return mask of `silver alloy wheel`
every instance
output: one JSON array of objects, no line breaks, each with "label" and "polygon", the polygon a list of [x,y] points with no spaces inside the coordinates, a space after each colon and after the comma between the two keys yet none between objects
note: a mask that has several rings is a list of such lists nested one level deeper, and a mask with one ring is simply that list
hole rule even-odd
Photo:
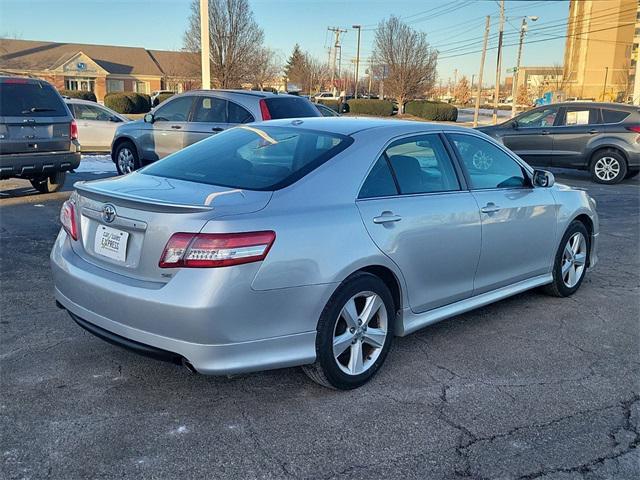
[{"label": "silver alloy wheel", "polygon": [[563,251],[561,271],[563,282],[568,288],[573,288],[581,279],[586,266],[587,252],[587,243],[584,235],[580,232],[576,232],[569,239]]},{"label": "silver alloy wheel", "polygon": [[600,180],[607,181],[611,181],[619,175],[621,167],[620,166],[619,160],[613,157],[606,156],[599,159],[596,162],[594,169],[596,175]]},{"label": "silver alloy wheel", "polygon": [[120,171],[124,174],[132,173],[135,169],[135,162],[133,154],[128,147],[122,147],[118,153],[117,161]]},{"label": "silver alloy wheel", "polygon": [[378,295],[369,291],[363,291],[351,297],[343,307],[336,321],[333,338],[333,353],[337,364],[342,371],[349,375],[359,375],[368,370],[374,363],[382,351],[386,340],[388,324],[387,311],[382,298]]}]

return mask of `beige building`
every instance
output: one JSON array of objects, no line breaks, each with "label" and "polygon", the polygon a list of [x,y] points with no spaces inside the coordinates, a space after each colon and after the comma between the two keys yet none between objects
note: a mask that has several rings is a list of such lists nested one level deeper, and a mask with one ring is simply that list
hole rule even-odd
[{"label": "beige building", "polygon": [[94,92],[98,101],[102,101],[107,93],[116,92],[127,92],[150,93],[155,90],[165,89],[179,92],[200,87],[200,56],[194,53],[151,50],[137,47],[63,43],[8,39],[0,39],[0,74],[15,74],[41,78],[50,82],[58,89],[81,90]]},{"label": "beige building", "polygon": [[602,101],[628,101],[632,96],[636,64],[632,64],[632,55],[636,29],[640,27],[638,20],[640,0],[570,0],[566,45],[564,61],[564,74],[563,89],[567,97],[572,97]]},{"label": "beige building", "polygon": [[[562,90],[564,84],[563,79],[563,66],[521,66],[517,78],[517,86],[516,91],[520,91],[522,86],[526,86],[529,96],[536,98],[541,96],[547,92],[557,92]],[[511,92],[513,77],[505,77],[505,84]]]}]

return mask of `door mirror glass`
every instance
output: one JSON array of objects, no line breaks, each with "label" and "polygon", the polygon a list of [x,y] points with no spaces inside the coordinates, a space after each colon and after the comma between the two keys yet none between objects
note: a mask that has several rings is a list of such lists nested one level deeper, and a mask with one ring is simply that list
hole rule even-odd
[{"label": "door mirror glass", "polygon": [[543,170],[535,170],[533,176],[533,184],[537,187],[549,188],[553,186],[555,182],[554,176],[551,172]]},{"label": "door mirror glass", "polygon": [[118,117],[114,115],[113,115],[108,119],[112,122],[118,123],[123,121]]},{"label": "door mirror glass", "polygon": [[517,130],[519,126],[517,120],[513,120],[511,123],[511,128],[515,130]]},{"label": "door mirror glass", "polygon": [[153,114],[151,113],[147,113],[143,118],[145,123],[154,123],[154,121],[155,119]]}]

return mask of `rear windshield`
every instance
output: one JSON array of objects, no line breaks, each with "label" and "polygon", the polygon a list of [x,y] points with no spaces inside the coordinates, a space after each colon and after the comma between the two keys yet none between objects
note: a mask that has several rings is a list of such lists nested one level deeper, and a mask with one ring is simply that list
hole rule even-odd
[{"label": "rear windshield", "polygon": [[324,132],[288,127],[266,126],[262,127],[240,126],[208,138],[175,153],[141,170],[141,173],[163,177],[249,190],[275,190],[286,187],[304,176],[349,146],[353,141],[350,137]]},{"label": "rear windshield", "polygon": [[284,96],[283,97],[269,98],[265,100],[272,120],[273,119],[294,118],[309,117],[314,117],[321,116],[315,107],[309,102],[304,99],[291,96],[288,97]]},{"label": "rear windshield", "polygon": [[22,116],[37,117],[64,116],[68,115],[67,111],[60,96],[57,93],[49,84],[44,82],[12,83],[6,82],[0,82],[0,116]]}]

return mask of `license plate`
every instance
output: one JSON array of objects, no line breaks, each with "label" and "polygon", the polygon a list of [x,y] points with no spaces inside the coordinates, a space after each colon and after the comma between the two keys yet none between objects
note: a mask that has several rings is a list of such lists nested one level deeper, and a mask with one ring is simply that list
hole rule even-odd
[{"label": "license plate", "polygon": [[94,251],[98,254],[121,262],[125,262],[126,256],[126,250],[129,233],[109,227],[103,225],[99,225],[96,232],[94,247]]}]

